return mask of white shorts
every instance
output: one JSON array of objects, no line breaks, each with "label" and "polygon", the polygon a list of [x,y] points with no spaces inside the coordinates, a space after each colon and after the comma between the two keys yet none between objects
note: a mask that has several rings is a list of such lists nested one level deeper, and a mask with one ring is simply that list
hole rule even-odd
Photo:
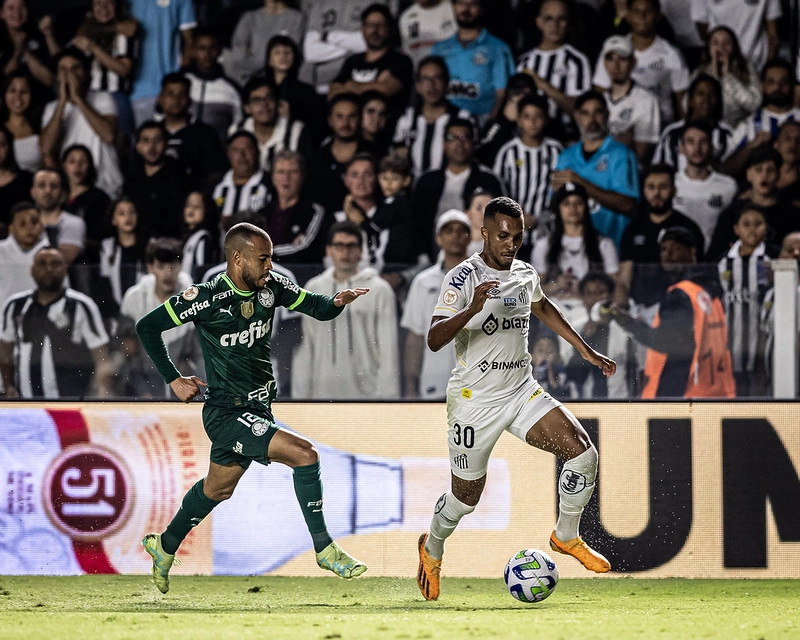
[{"label": "white shorts", "polygon": [[531,378],[507,403],[490,407],[473,405],[467,400],[447,397],[448,428],[448,443],[451,471],[456,477],[466,480],[478,480],[486,474],[489,458],[495,444],[503,432],[507,431],[524,442],[531,427],[553,409],[563,407],[561,403],[544,391],[538,382]]}]

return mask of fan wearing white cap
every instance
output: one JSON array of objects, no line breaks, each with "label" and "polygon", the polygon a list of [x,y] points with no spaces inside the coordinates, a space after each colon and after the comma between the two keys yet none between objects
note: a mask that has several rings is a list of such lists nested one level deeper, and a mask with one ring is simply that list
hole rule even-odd
[{"label": "fan wearing white cap", "polygon": [[436,264],[420,272],[412,281],[404,305],[400,326],[407,330],[403,356],[404,397],[444,400],[446,393],[446,387],[455,363],[455,352],[449,348],[433,352],[425,346],[426,337],[444,278],[448,272],[467,258],[467,248],[470,242],[471,232],[470,218],[462,211],[450,209],[440,215],[436,223],[436,243],[440,249],[440,257]]},{"label": "fan wearing white cap", "polygon": [[[631,42],[636,61],[632,76],[635,81],[658,96],[662,126],[682,117],[680,106],[690,81],[688,68],[680,51],[667,40],[657,35],[656,28],[661,15],[659,0],[627,0],[627,11],[626,18],[631,27],[631,33],[626,37]],[[597,90],[604,91],[612,87],[601,55],[594,73],[593,84]]]},{"label": "fan wearing white cap", "polygon": [[617,140],[633,150],[640,164],[648,163],[659,138],[661,121],[657,96],[634,81],[631,75],[636,63],[632,42],[622,35],[613,35],[604,41],[599,61],[604,65],[612,86],[604,92],[609,112],[609,133]]}]

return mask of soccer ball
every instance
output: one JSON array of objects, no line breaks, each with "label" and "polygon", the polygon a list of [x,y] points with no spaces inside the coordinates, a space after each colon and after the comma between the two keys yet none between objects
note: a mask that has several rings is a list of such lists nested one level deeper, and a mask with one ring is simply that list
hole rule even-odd
[{"label": "soccer ball", "polygon": [[508,561],[504,575],[505,583],[510,594],[517,600],[528,603],[540,602],[547,598],[557,586],[559,574],[556,564],[548,554],[542,551],[534,549],[526,549],[518,552]]}]

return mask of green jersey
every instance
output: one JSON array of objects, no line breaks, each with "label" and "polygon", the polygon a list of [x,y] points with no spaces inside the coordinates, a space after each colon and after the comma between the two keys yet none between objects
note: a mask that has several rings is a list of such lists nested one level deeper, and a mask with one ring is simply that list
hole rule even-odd
[{"label": "green jersey", "polygon": [[174,296],[142,318],[137,324],[137,332],[146,350],[168,384],[181,375],[170,359],[160,334],[167,329],[193,322],[197,330],[204,357],[208,387],[205,400],[212,404],[226,406],[252,404],[270,405],[276,394],[276,385],[270,357],[271,349],[270,339],[276,306],[282,306],[321,320],[329,320],[339,315],[344,308],[333,305],[333,297],[308,292],[284,276],[271,271],[271,277],[265,288],[259,291],[243,291],[237,288],[226,274],[221,274],[210,282],[193,286]]}]

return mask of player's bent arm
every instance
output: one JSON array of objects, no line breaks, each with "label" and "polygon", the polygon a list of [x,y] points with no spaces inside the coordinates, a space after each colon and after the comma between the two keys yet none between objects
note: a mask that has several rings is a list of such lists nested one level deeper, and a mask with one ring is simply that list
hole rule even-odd
[{"label": "player's bent arm", "polygon": [[432,316],[427,338],[428,347],[435,352],[453,340],[458,332],[464,328],[471,318],[478,314],[482,310],[491,290],[499,285],[499,281],[486,281],[479,284],[475,289],[470,303],[451,317],[437,316]]},{"label": "player's bent arm", "polygon": [[182,376],[175,366],[170,357],[162,336],[163,331],[182,324],[171,316],[163,303],[144,316],[136,323],[136,331],[145,350],[166,382],[171,383]]},{"label": "player's bent arm", "polygon": [[541,299],[531,304],[531,312],[548,327],[573,346],[584,359],[602,369],[603,373],[607,376],[613,375],[616,371],[616,363],[611,359],[599,353],[589,346],[581,336],[566,319],[556,305],[551,302],[548,297],[544,295]]}]

